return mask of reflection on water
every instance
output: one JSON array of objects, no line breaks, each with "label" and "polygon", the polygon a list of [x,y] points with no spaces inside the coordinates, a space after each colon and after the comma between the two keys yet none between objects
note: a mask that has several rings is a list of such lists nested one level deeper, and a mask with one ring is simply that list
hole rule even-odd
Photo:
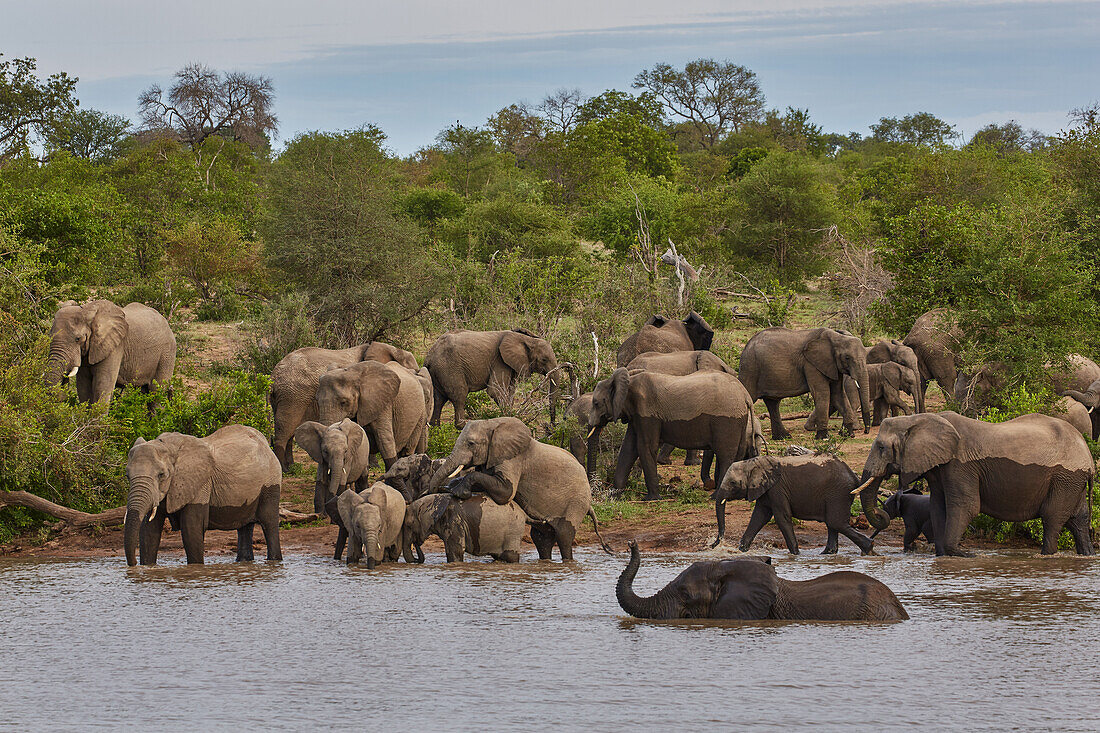
[{"label": "reflection on water", "polygon": [[[1036,729],[1100,729],[1094,666],[1100,654],[1100,563],[1087,558],[989,554],[970,559],[903,555],[773,558],[782,576],[801,580],[836,568],[864,571],[886,582],[905,604],[913,620],[897,624],[808,623],[650,622],[625,618],[614,599],[614,583],[626,557],[580,552],[576,564],[537,563],[530,552],[519,565],[471,563],[450,566],[434,555],[426,566],[384,565],[372,572],[320,557],[293,557],[282,563],[182,565],[127,569],[122,558],[77,562],[0,560],[0,631],[6,680],[0,698],[0,727],[70,729],[124,722],[147,729],[259,727],[293,729],[341,725],[362,729],[419,729],[470,730],[528,728],[616,730],[631,726],[695,729],[708,726],[782,730],[801,724],[824,730],[927,726],[973,730]],[[646,556],[635,587],[648,595],[694,560],[719,553]]]}]

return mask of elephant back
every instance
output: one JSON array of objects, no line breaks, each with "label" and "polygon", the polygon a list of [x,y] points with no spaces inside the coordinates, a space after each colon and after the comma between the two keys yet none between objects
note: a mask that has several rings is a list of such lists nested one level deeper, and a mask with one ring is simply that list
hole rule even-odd
[{"label": "elephant back", "polygon": [[534,521],[539,522],[562,517],[578,528],[591,505],[591,490],[585,469],[567,450],[532,439],[526,454],[515,460],[522,461],[522,470],[514,498],[515,503]]},{"label": "elephant back", "polygon": [[212,507],[230,507],[241,506],[258,498],[263,490],[281,486],[282,473],[281,465],[271,449],[265,436],[254,428],[242,425],[227,425],[203,439],[213,455],[215,473],[212,484],[210,503]]}]

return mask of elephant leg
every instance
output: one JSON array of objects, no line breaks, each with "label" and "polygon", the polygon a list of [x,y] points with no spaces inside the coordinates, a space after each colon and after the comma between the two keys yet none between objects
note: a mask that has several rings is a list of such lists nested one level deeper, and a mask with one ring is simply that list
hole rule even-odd
[{"label": "elephant leg", "polygon": [[204,536],[208,524],[209,508],[207,504],[192,504],[184,507],[179,513],[180,530],[188,564],[204,564]]},{"label": "elephant leg", "polygon": [[946,518],[946,505],[942,489],[930,485],[930,507],[931,521],[933,526],[934,542],[937,556],[942,556],[946,554],[945,536]]},{"label": "elephant leg", "polygon": [[156,564],[164,523],[164,509],[158,506],[157,513],[158,519],[143,522],[140,529],[139,538],[139,556],[141,564],[151,566]]},{"label": "elephant leg", "polygon": [[447,396],[440,391],[433,377],[433,409],[429,424],[433,426],[438,426],[441,421],[441,415],[443,407],[448,400]]},{"label": "elephant leg", "polygon": [[550,519],[549,523],[553,529],[556,543],[558,546],[562,561],[569,561],[573,560],[573,544],[576,532],[572,524],[564,518]]},{"label": "elephant leg", "polygon": [[859,425],[856,410],[853,406],[843,388],[843,380],[829,381],[830,401],[839,405],[840,409],[840,416],[842,420],[842,434],[849,435],[854,435],[858,429]]},{"label": "elephant leg", "polygon": [[907,415],[912,414],[902,398],[900,392],[889,383],[884,383],[882,387],[885,401],[890,405],[892,414],[896,414],[899,409],[903,414]]},{"label": "elephant leg", "polygon": [[761,501],[757,501],[738,546],[741,552],[747,552],[756,536],[772,517],[772,512],[770,506]]},{"label": "elephant leg", "polygon": [[254,561],[253,543],[253,535],[255,523],[249,523],[237,529],[237,549],[236,562],[250,562]]},{"label": "elephant leg", "polygon": [[540,523],[531,525],[531,539],[536,548],[540,560],[548,560],[552,559],[552,551],[555,539],[555,531],[548,525]]},{"label": "elephant leg", "polygon": [[1082,555],[1093,555],[1094,551],[1089,532],[1089,516],[1087,506],[1083,511],[1070,518],[1066,524],[1067,528],[1073,537],[1077,554]]},{"label": "elephant leg", "polygon": [[614,478],[613,486],[616,497],[623,492],[629,479],[630,472],[638,458],[637,433],[633,425],[629,425],[620,448]]},{"label": "elephant leg", "polygon": [[773,514],[776,522],[784,538],[786,544],[790,553],[796,555],[800,554],[797,539],[795,535],[789,504],[785,501],[781,501],[772,507]]},{"label": "elephant leg", "polygon": [[[873,543],[869,538],[853,528],[846,522],[846,521],[836,527],[835,532],[842,534],[852,541],[861,550],[861,554],[867,555],[872,553]],[[833,551],[836,552],[836,547]]]},{"label": "elephant leg", "polygon": [[671,455],[674,449],[673,445],[666,443],[661,444],[656,461],[660,465],[671,465]]},{"label": "elephant leg", "polygon": [[93,402],[92,381],[92,367],[89,365],[82,365],[75,378],[75,385],[79,401],[86,402]]},{"label": "elephant leg", "polygon": [[257,513],[257,517],[263,533],[266,547],[266,561],[279,561],[283,560],[281,551],[279,517],[279,500],[281,492],[280,486],[267,487],[261,491],[261,498]]},{"label": "elephant leg", "polygon": [[[659,425],[649,424],[640,427],[636,434],[638,457],[643,471],[647,492],[644,500],[660,500],[659,483],[659,478],[656,459],[660,441],[659,432]],[[654,422],[647,419],[643,422]]]},{"label": "elephant leg", "polygon": [[398,457],[397,445],[393,430],[393,420],[388,415],[383,415],[379,421],[372,425],[377,448],[387,472]]},{"label": "elephant leg", "polygon": [[520,559],[519,551],[514,550],[506,550],[501,553],[497,559],[501,562],[508,563],[518,563]]},{"label": "elephant leg", "polygon": [[815,437],[820,439],[827,437],[829,408],[832,400],[833,385],[830,380],[813,368],[807,367],[806,372],[806,380],[809,386],[809,390],[814,403],[813,411],[805,424],[805,430],[815,433]]},{"label": "elephant leg", "polygon": [[454,408],[454,416],[453,423],[455,427],[460,429],[465,426],[466,418],[466,414],[465,410],[468,391],[463,389],[454,393],[451,399],[452,404]]},{"label": "elephant leg", "polygon": [[822,553],[824,555],[837,554],[838,550],[838,541],[839,533],[834,527],[827,527],[827,540],[826,545]]},{"label": "elephant leg", "polygon": [[92,376],[92,401],[97,403],[101,402],[109,403],[117,383],[119,370],[122,358],[122,350],[120,349],[118,355],[113,354],[97,364]]},{"label": "elephant leg", "polygon": [[890,410],[884,401],[880,398],[876,398],[873,403],[873,414],[872,425],[876,426],[880,425],[884,417],[890,414]]},{"label": "elephant leg", "polygon": [[348,532],[342,527],[340,527],[338,533],[337,539],[335,544],[334,559],[339,561],[342,557],[348,540]]},{"label": "elephant leg", "polygon": [[903,539],[903,552],[913,552],[913,543],[920,534],[920,530],[917,526],[906,523]]},{"label": "elephant leg", "polygon": [[[972,554],[959,549],[958,545],[968,525],[977,516],[978,511],[967,503],[947,495],[945,490],[945,519],[943,536],[944,540],[944,553],[948,555],[970,557]],[[970,487],[963,486],[956,489],[956,493],[965,495],[971,492]],[[978,495],[979,487],[975,486],[971,490],[974,496]],[[1057,539],[1055,535],[1055,550]],[[1044,537],[1045,535],[1045,526],[1044,522]]]},{"label": "elephant leg", "polygon": [[785,440],[791,438],[790,434],[783,425],[780,410],[780,406],[781,398],[777,398],[765,397],[763,400],[768,411],[771,427],[772,440]]},{"label": "elephant leg", "polygon": [[511,410],[513,404],[517,378],[515,373],[509,368],[502,365],[503,368],[491,368],[486,391],[496,404],[506,413]]},{"label": "elephant leg", "polygon": [[701,452],[698,450],[687,450],[684,462],[685,466],[699,465],[701,462]]}]

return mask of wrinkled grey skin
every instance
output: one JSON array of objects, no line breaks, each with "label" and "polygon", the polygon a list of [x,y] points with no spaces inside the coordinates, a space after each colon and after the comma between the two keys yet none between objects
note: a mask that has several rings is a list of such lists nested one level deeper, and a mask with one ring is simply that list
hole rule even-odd
[{"label": "wrinkled grey skin", "polygon": [[903,340],[904,344],[913,350],[918,360],[918,368],[921,379],[921,402],[923,406],[928,383],[935,378],[944,394],[949,396],[954,394],[956,376],[960,365],[959,354],[962,348],[962,333],[948,309],[934,309],[923,314],[917,318],[909,333]]},{"label": "wrinkled grey skin", "polygon": [[[894,362],[910,370],[915,376],[918,386],[917,390],[911,393],[915,401],[915,412],[920,413],[925,411],[924,396],[919,386],[920,374],[919,361],[915,351],[898,339],[883,340],[877,342],[867,350],[867,365]],[[880,422],[873,422],[874,426]]]},{"label": "wrinkled grey skin", "polygon": [[892,591],[879,581],[861,573],[845,571],[831,573],[806,581],[789,581],[778,577],[769,558],[750,557],[695,562],[655,594],[648,597],[638,596],[633,589],[633,582],[640,564],[640,555],[636,542],[630,542],[631,558],[618,580],[616,588],[617,599],[622,609],[632,616],[649,619],[676,619],[703,618],[749,620],[773,619],[816,620],[894,621],[907,620],[909,616]]},{"label": "wrinkled grey skin", "polygon": [[[872,426],[879,425],[884,417],[919,412],[920,398],[920,383],[918,374],[910,369],[895,362],[867,364],[868,389],[873,408]],[[856,404],[858,400],[858,392],[851,377],[844,375],[844,393],[849,405]],[[910,395],[914,403],[912,412],[901,397],[902,392]]]},{"label": "wrinkled grey skin", "polygon": [[122,308],[107,300],[94,300],[82,306],[69,301],[61,305],[54,317],[50,332],[51,340],[45,376],[46,384],[53,385],[69,379],[75,379],[78,397],[83,402],[109,403],[115,388],[132,384],[147,390],[159,384],[168,385],[173,374],[177,348],[175,337],[167,321],[159,312],[140,303],[131,303]]},{"label": "wrinkled grey skin", "polygon": [[[931,519],[931,508],[930,497],[922,494],[918,489],[912,488],[897,491],[893,494],[882,504],[881,508],[891,519],[902,517],[905,527],[903,541],[903,551],[907,553],[914,551],[913,542],[923,534],[926,540],[930,543],[934,542],[934,531]],[[881,530],[876,529],[872,536],[872,540]]]},{"label": "wrinkled grey skin", "polygon": [[616,367],[624,367],[639,355],[648,352],[667,352],[702,350],[709,350],[713,339],[714,330],[697,312],[693,311],[682,321],[671,320],[659,315],[652,315],[637,332],[627,337],[617,351],[616,360]]},{"label": "wrinkled grey skin", "polygon": [[282,471],[264,436],[252,427],[230,424],[203,438],[176,433],[163,433],[152,441],[136,440],[127,457],[126,473],[130,486],[125,520],[124,541],[127,564],[137,564],[139,545],[141,565],[155,565],[165,518],[169,519],[173,528],[180,530],[188,563],[204,563],[204,536],[207,529],[237,529],[237,561],[253,560],[252,538],[254,525],[260,524],[264,532],[268,560],[282,560],[279,538],[279,505]]},{"label": "wrinkled grey skin", "polygon": [[328,426],[312,421],[305,422],[295,430],[295,440],[317,464],[317,472],[315,482],[315,512],[319,514],[325,511],[324,507],[328,500],[341,494],[349,484],[354,484],[359,491],[369,487],[368,473],[370,462],[370,450],[369,441],[362,427],[350,419],[346,419]]},{"label": "wrinkled grey skin", "polygon": [[429,455],[423,453],[419,453],[397,459],[383,476],[381,480],[401,492],[408,502],[413,502],[431,492],[431,482],[439,468],[443,465],[444,459],[431,459]]},{"label": "wrinkled grey skin", "polygon": [[354,564],[366,555],[368,569],[372,569],[380,562],[397,562],[403,543],[402,537],[406,508],[406,503],[400,492],[381,482],[377,482],[363,492],[346,491],[336,499],[339,515],[348,536],[348,547],[347,564]]},{"label": "wrinkled grey skin", "polygon": [[274,414],[274,430],[273,449],[285,471],[293,466],[293,437],[295,429],[305,420],[319,420],[315,398],[320,376],[334,366],[341,367],[368,360],[383,363],[398,363],[414,372],[418,369],[415,357],[409,352],[386,343],[375,341],[345,349],[335,350],[312,347],[298,349],[285,356],[272,370],[272,384],[269,400]]},{"label": "wrinkled grey skin", "polygon": [[512,403],[517,382],[537,373],[546,375],[550,384],[549,403],[552,423],[556,421],[563,371],[572,373],[568,365],[560,365],[549,342],[524,329],[504,331],[484,331],[456,330],[443,334],[431,346],[425,358],[425,365],[431,374],[434,391],[434,409],[431,415],[431,425],[439,425],[442,408],[448,401],[454,405],[454,425],[460,428],[466,423],[465,406],[468,393],[486,390],[497,405],[505,408]]},{"label": "wrinkled grey skin", "polygon": [[872,541],[851,527],[849,521],[851,506],[854,499],[850,492],[858,483],[855,475],[845,462],[831,455],[785,457],[761,456],[737,462],[730,466],[714,496],[718,521],[718,536],[712,546],[717,546],[724,536],[725,503],[731,499],[755,501],[754,509],[739,545],[741,551],[746,552],[761,529],[774,517],[790,552],[797,555],[800,551],[791,518],[824,522],[828,529],[827,543],[822,554],[835,554],[838,550],[838,536],[842,534],[854,542],[864,555],[872,552]]},{"label": "wrinkled grey skin", "polygon": [[958,545],[968,525],[979,512],[1004,521],[1043,520],[1043,555],[1057,552],[1057,538],[1064,525],[1073,535],[1078,554],[1092,555],[1086,489],[1091,484],[1096,468],[1085,439],[1067,422],[1035,413],[997,424],[981,422],[952,412],[885,418],[871,447],[858,490],[868,521],[877,529],[885,528],[890,518],[877,506],[876,495],[883,480],[896,473],[903,487],[922,477],[928,482],[937,555],[965,555]]},{"label": "wrinkled grey skin", "polygon": [[860,338],[828,328],[797,330],[781,328],[768,328],[754,335],[745,346],[741,355],[738,376],[753,401],[763,399],[769,411],[773,439],[786,439],[791,436],[782,423],[779,406],[783,398],[811,393],[815,408],[804,426],[820,439],[827,436],[828,416],[832,405],[842,406],[844,412],[843,419],[845,431],[854,433],[857,425],[856,418],[843,394],[843,375],[853,377],[858,387],[858,398],[866,434],[872,419],[867,377],[866,350]]},{"label": "wrinkled grey skin", "polygon": [[592,399],[592,392],[580,395],[570,402],[565,411],[566,419],[573,419],[577,424],[577,432],[568,436],[568,449],[581,465],[587,465],[587,443],[585,436],[587,429],[588,415],[591,409]]},{"label": "wrinkled grey skin", "polygon": [[[1090,435],[1095,440],[1100,434],[1100,410],[1095,409],[1100,405],[1100,379],[1087,386],[1086,391],[1068,390],[1061,393],[1065,399],[1073,401],[1086,409],[1091,424]],[[1064,404],[1067,414],[1073,409],[1071,405]],[[1076,420],[1071,420],[1072,424],[1077,424]]]},{"label": "wrinkled grey skin", "polygon": [[475,495],[463,501],[448,493],[426,495],[411,504],[406,512],[403,540],[403,554],[407,563],[425,562],[421,546],[428,537],[436,534],[444,543],[447,562],[463,562],[465,553],[480,556],[490,556],[495,560],[508,563],[519,562],[522,542],[526,529],[527,516],[513,501],[500,506],[485,495]]}]

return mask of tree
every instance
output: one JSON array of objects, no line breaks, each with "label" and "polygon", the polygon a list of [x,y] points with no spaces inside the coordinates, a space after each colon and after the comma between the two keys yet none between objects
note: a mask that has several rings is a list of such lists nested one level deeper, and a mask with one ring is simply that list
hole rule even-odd
[{"label": "tree", "polygon": [[222,305],[228,293],[254,283],[258,276],[260,267],[259,248],[256,243],[245,240],[238,229],[230,222],[216,219],[191,221],[178,228],[164,231],[169,266],[190,282],[203,300]]},{"label": "tree", "polygon": [[513,104],[500,110],[487,120],[486,127],[492,134],[497,144],[502,150],[512,153],[520,163],[525,162],[534,148],[542,139],[546,130],[546,121],[533,113],[523,104]]},{"label": "tree", "polygon": [[579,89],[571,89],[561,88],[544,98],[537,108],[542,115],[549,128],[564,135],[569,133],[577,123],[581,105],[584,101],[583,95]]},{"label": "tree", "polygon": [[645,89],[663,102],[670,115],[686,120],[695,129],[704,148],[712,148],[727,131],[739,131],[746,123],[758,120],[763,112],[765,99],[754,72],[743,66],[727,61],[720,62],[713,59],[698,59],[685,65],[684,70],[678,70],[663,62],[638,74],[633,81],[633,88]]},{"label": "tree", "polygon": [[954,126],[927,112],[919,112],[900,118],[881,118],[878,124],[871,126],[873,137],[879,141],[906,144],[923,147],[941,147],[946,145],[948,140],[954,138],[958,133]]},{"label": "tree", "polygon": [[992,148],[1002,155],[1021,152],[1029,152],[1042,149],[1048,144],[1049,138],[1038,130],[1034,129],[1025,131],[1019,123],[1013,119],[1002,125],[991,123],[977,131],[968,143],[968,147],[984,146]]},{"label": "tree", "polygon": [[444,155],[444,172],[452,188],[467,198],[480,192],[495,171],[501,167],[493,134],[491,131],[475,127],[467,127],[457,123],[439,133],[436,139],[438,147]]},{"label": "tree", "polygon": [[106,162],[119,157],[130,127],[130,121],[123,116],[113,115],[93,109],[75,110],[60,117],[45,133],[45,146],[48,151],[64,151],[74,156],[98,162]]},{"label": "tree", "polygon": [[62,118],[76,110],[78,103],[74,95],[77,79],[62,72],[49,76],[44,82],[35,75],[36,59],[29,57],[4,61],[0,53],[0,164],[28,148],[35,136],[42,137]]},{"label": "tree", "polygon": [[646,126],[658,129],[663,127],[664,106],[651,92],[644,92],[636,96],[617,90],[608,90],[603,93],[586,101],[578,110],[577,123],[582,124],[612,118],[624,113],[633,116]]}]

